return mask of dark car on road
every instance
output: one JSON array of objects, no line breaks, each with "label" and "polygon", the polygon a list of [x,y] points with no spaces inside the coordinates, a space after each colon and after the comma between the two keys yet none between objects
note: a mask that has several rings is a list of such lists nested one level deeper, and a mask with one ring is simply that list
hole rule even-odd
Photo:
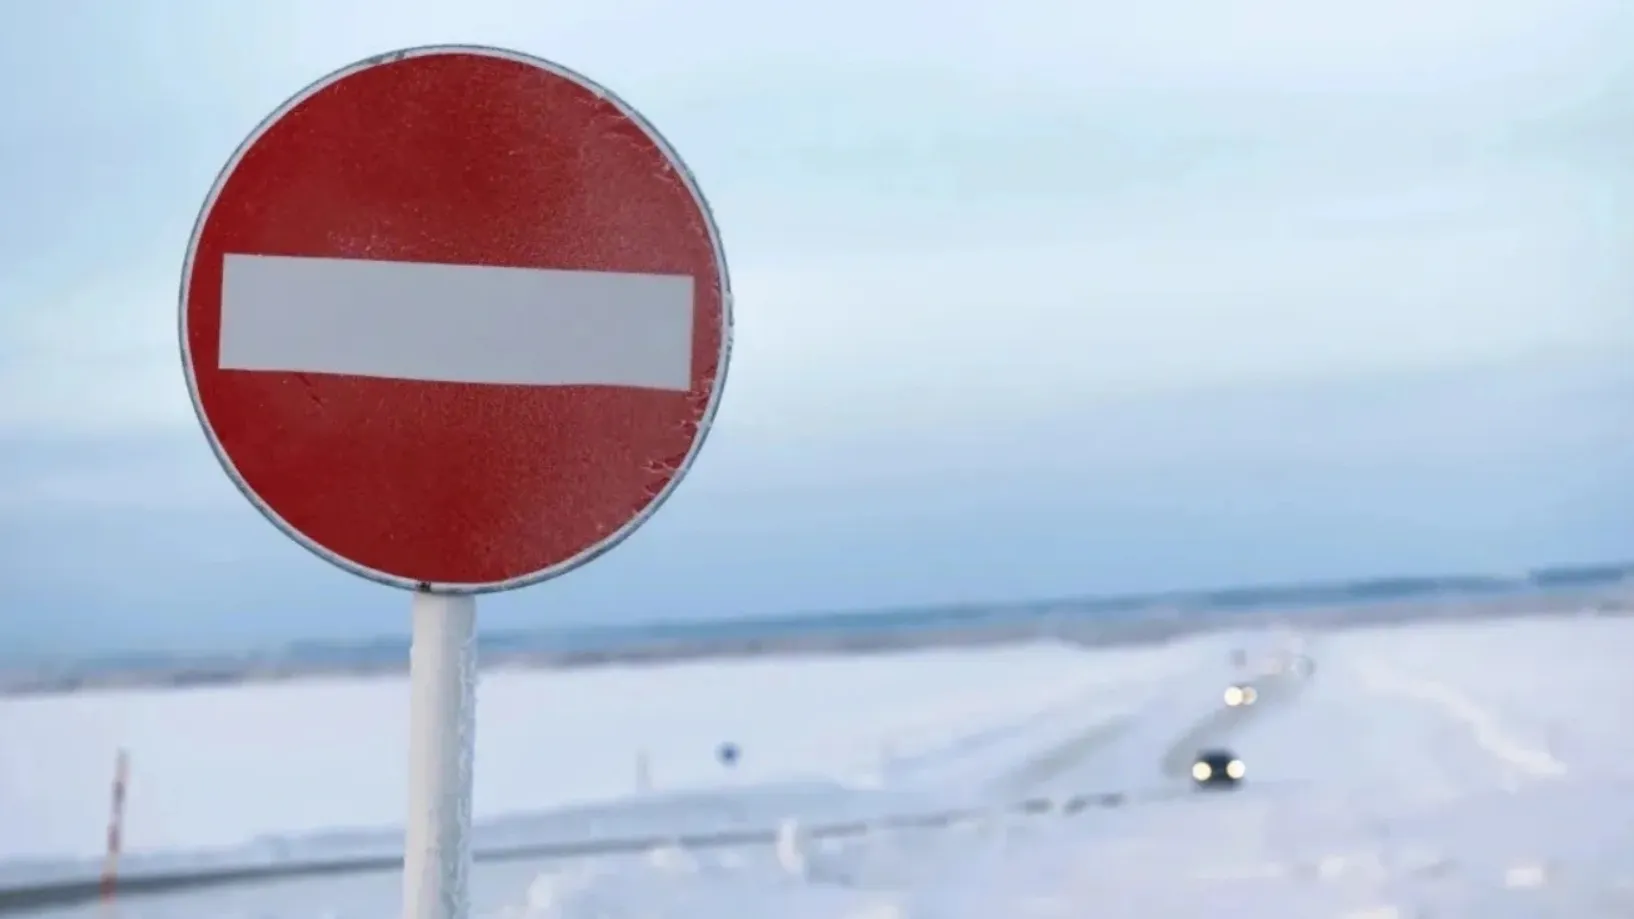
[{"label": "dark car on road", "polygon": [[1194,785],[1200,788],[1231,788],[1237,786],[1243,779],[1245,772],[1244,763],[1228,750],[1221,749],[1201,750],[1195,758],[1191,770],[1191,775]]}]

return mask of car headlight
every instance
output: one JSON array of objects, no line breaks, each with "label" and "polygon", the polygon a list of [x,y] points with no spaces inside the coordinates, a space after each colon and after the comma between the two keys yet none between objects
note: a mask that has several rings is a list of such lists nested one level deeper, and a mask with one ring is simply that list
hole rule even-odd
[{"label": "car headlight", "polygon": [[1226,773],[1228,777],[1234,780],[1241,780],[1245,774],[1245,768],[1243,763],[1239,760],[1231,760],[1226,767]]},{"label": "car headlight", "polygon": [[1230,686],[1225,690],[1224,697],[1225,704],[1228,706],[1236,706],[1240,705],[1244,702],[1245,694],[1242,688],[1238,686]]},{"label": "car headlight", "polygon": [[1212,769],[1206,762],[1198,762],[1193,765],[1191,772],[1192,776],[1197,782],[1207,781],[1212,774]]},{"label": "car headlight", "polygon": [[1251,705],[1257,701],[1257,690],[1252,687],[1247,687],[1242,690],[1242,703]]}]

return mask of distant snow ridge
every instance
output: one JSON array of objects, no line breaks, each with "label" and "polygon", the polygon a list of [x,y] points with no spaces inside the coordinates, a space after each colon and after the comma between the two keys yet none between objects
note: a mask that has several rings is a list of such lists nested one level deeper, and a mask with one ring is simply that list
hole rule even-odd
[{"label": "distant snow ridge", "polygon": [[1525,743],[1513,735],[1498,713],[1480,705],[1453,687],[1437,681],[1418,677],[1378,661],[1368,661],[1356,667],[1366,686],[1375,691],[1402,696],[1435,706],[1451,719],[1469,728],[1475,743],[1493,757],[1517,772],[1531,778],[1557,778],[1567,773],[1567,766],[1548,751]]},{"label": "distant snow ridge", "polygon": [[697,873],[698,865],[696,858],[684,848],[678,845],[671,844],[651,849],[648,854],[648,864],[660,872],[669,875],[690,875]]},{"label": "distant snow ridge", "polygon": [[907,914],[899,903],[887,900],[872,902],[864,904],[854,911],[846,913],[842,919],[907,919]]},{"label": "distant snow ridge", "polygon": [[575,906],[581,895],[590,890],[601,873],[592,862],[584,862],[566,866],[559,870],[542,873],[535,878],[528,888],[522,905],[502,908],[493,919],[565,919],[576,914]]},{"label": "distant snow ridge", "polygon": [[1400,907],[1393,905],[1381,905],[1345,912],[1339,919],[1417,919],[1417,913],[1404,913]]},{"label": "distant snow ridge", "polygon": [[[1089,597],[978,607],[894,608],[862,613],[700,620],[656,626],[609,626],[484,634],[480,650],[485,666],[543,666],[670,661],[718,656],[818,650],[834,652],[945,646],[980,639],[996,640],[1069,634],[1078,637],[1104,629],[1127,636],[1131,625],[1163,625],[1151,638],[1167,638],[1179,618],[1192,622],[1293,609],[1340,609],[1352,614],[1359,608],[1412,604],[1446,605],[1446,601],[1529,601],[1583,594],[1569,606],[1608,615],[1627,613],[1626,585],[1634,581],[1634,562],[1613,564],[1540,569],[1512,575],[1372,578],[1345,582],[1276,585],[1115,597]],[[65,660],[41,660],[0,652],[0,692],[69,692],[89,686],[214,685],[315,674],[358,675],[401,672],[408,655],[408,636],[385,636],[368,640],[300,641],[269,649],[208,655],[182,655],[158,653],[96,654]]]},{"label": "distant snow ridge", "polygon": [[803,880],[808,876],[809,866],[806,838],[798,821],[790,819],[782,822],[778,830],[775,847],[777,860],[781,868],[789,875]]}]

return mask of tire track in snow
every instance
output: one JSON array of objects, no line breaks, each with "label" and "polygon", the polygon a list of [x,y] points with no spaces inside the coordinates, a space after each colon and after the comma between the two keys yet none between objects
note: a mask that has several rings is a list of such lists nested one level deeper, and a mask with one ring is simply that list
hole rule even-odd
[{"label": "tire track in snow", "polygon": [[998,787],[1002,794],[1013,796],[1026,794],[1065,774],[1110,743],[1125,731],[1135,716],[1123,715],[1095,725],[1031,757],[1001,778]]},{"label": "tire track in snow", "polygon": [[1378,660],[1367,660],[1354,664],[1353,670],[1367,691],[1382,695],[1390,695],[1429,705],[1447,718],[1467,728],[1475,744],[1484,752],[1506,766],[1533,778],[1556,778],[1567,774],[1567,765],[1545,749],[1526,743],[1514,735],[1497,712],[1480,705],[1451,685],[1409,673]]},{"label": "tire track in snow", "polygon": [[[977,761],[996,752],[1001,754],[1019,744],[1024,745],[1032,738],[1077,712],[1108,709],[1118,696],[1119,688],[1101,688],[1063,700],[1058,700],[1014,720],[986,728],[965,736],[960,736],[924,751],[889,757],[884,773],[893,786],[921,783],[956,766]],[[1093,722],[1089,732],[1095,733],[1107,722],[1118,720],[1117,716],[1107,715]]]}]

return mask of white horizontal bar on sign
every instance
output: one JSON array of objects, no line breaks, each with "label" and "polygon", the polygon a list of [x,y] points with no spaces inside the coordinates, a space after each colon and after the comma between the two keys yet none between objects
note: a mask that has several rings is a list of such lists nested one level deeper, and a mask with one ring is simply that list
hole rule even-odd
[{"label": "white horizontal bar on sign", "polygon": [[527,269],[403,262],[227,254],[222,287],[219,368],[226,370],[320,373],[433,382],[550,386],[597,385],[682,391],[691,389],[693,282],[691,276]]}]

